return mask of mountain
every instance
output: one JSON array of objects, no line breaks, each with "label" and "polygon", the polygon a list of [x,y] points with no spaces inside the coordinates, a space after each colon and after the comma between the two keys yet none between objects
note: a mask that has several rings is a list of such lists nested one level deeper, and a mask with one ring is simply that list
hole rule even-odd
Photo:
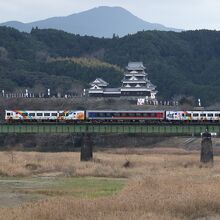
[{"label": "mountain", "polygon": [[103,7],[94,8],[90,10],[75,14],[70,15],[65,17],[56,17],[50,18],[43,20],[30,23],[23,23],[16,21],[11,21],[0,24],[2,26],[7,26],[12,27],[21,31],[30,32],[32,28],[38,27],[40,29],[53,29],[62,30],[69,33],[99,37],[112,38],[113,34],[117,35],[121,37],[128,34],[132,34],[144,30],[149,30],[172,31],[176,31],[178,32],[182,30],[171,28],[166,27],[160,24],[152,23],[147,22],[135,16],[128,11],[120,7],[113,7],[101,6]]}]

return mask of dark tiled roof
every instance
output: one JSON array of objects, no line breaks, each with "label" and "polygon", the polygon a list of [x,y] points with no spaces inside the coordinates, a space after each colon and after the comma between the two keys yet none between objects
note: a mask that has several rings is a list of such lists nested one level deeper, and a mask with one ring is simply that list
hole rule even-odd
[{"label": "dark tiled roof", "polygon": [[107,82],[100,78],[96,78],[93,82],[90,83],[90,85],[95,85],[106,86],[109,84]]},{"label": "dark tiled roof", "polygon": [[145,69],[145,68],[142,62],[129,62],[127,68],[129,70],[141,70]]},{"label": "dark tiled roof", "polygon": [[120,90],[120,88],[105,88],[104,91],[107,92],[119,92]]}]

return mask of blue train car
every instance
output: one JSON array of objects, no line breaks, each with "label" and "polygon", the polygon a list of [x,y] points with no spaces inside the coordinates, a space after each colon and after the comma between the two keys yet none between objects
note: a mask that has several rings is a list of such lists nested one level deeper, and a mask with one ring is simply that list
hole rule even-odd
[{"label": "blue train car", "polygon": [[123,111],[119,111],[103,110],[90,110],[86,111],[86,119],[90,121],[161,121],[165,119],[165,111],[126,111],[128,110]]}]

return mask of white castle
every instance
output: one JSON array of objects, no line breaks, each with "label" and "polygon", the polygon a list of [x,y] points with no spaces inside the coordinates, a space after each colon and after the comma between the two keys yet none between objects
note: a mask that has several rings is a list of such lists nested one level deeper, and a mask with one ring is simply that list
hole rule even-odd
[{"label": "white castle", "polygon": [[100,78],[95,79],[94,81],[90,83],[91,87],[88,91],[89,96],[92,97],[138,97],[142,98],[144,97],[149,100],[156,100],[156,95],[158,91],[156,90],[156,86],[153,85],[147,77],[148,74],[145,72],[145,68],[142,62],[129,62],[125,72],[124,77],[122,81],[122,86],[118,88],[108,88],[109,84],[102,79]]}]

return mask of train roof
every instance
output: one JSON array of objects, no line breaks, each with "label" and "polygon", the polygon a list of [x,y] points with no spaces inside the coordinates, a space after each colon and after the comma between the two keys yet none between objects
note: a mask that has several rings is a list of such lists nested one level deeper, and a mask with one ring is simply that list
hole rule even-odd
[{"label": "train roof", "polygon": [[86,110],[86,112],[165,112],[165,110]]}]

